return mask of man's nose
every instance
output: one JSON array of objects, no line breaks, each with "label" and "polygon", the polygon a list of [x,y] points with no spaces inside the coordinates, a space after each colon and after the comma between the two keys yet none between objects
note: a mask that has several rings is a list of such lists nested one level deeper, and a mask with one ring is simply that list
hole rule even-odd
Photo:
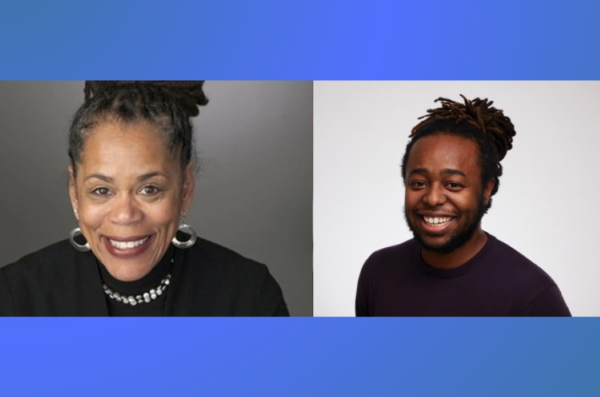
[{"label": "man's nose", "polygon": [[423,201],[430,207],[435,207],[443,204],[446,202],[446,198],[444,190],[441,184],[434,183],[429,187],[427,191],[423,197]]}]

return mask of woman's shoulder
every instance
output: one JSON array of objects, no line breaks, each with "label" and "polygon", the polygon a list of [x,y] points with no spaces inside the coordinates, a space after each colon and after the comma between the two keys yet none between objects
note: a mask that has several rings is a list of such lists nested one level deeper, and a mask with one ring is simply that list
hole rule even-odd
[{"label": "woman's shoulder", "polygon": [[24,256],[15,262],[7,265],[0,269],[3,272],[8,275],[14,276],[33,273],[43,273],[49,270],[55,272],[61,268],[76,263],[76,256],[77,252],[71,246],[68,239],[55,243],[29,254]]},{"label": "woman's shoulder", "polygon": [[[289,316],[281,288],[269,271],[267,266],[244,256],[230,249],[204,239],[198,238],[194,246],[185,250],[183,262],[175,268],[181,269],[173,275],[173,283],[180,281],[178,292],[182,302],[187,302],[185,307],[191,311],[189,303],[193,302],[194,310],[198,309],[198,315],[260,316]],[[187,311],[185,315],[190,315]]]},{"label": "woman's shoulder", "polygon": [[270,283],[274,280],[266,265],[242,255],[228,248],[204,239],[198,238],[194,246],[185,250],[181,264],[181,273],[186,282],[194,285],[219,286],[220,288],[246,289],[250,290],[261,287],[265,283]]},{"label": "woman's shoulder", "polygon": [[56,243],[24,256],[15,262],[0,269],[0,309],[0,315],[56,315],[55,306],[56,302],[60,302],[60,306],[67,311],[63,313],[70,313],[72,299],[70,293],[78,289],[89,290],[90,280],[94,280],[94,274],[93,267],[83,265],[89,263],[90,254],[77,252],[70,245],[67,239]]},{"label": "woman's shoulder", "polygon": [[255,274],[262,274],[267,271],[267,266],[252,259],[246,257],[230,249],[216,243],[200,238],[198,238],[196,244],[189,250],[190,257],[185,257],[192,261],[200,261],[208,267],[218,269],[222,271],[231,271]]}]

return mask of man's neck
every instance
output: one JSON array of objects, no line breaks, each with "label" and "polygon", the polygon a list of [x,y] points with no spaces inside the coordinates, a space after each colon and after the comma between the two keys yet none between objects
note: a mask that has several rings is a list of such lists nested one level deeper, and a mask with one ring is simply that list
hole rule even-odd
[{"label": "man's neck", "polygon": [[474,257],[485,245],[488,239],[487,235],[480,227],[471,238],[466,243],[449,253],[439,253],[423,249],[422,254],[423,260],[428,264],[433,267],[441,269],[453,269],[462,265]]}]

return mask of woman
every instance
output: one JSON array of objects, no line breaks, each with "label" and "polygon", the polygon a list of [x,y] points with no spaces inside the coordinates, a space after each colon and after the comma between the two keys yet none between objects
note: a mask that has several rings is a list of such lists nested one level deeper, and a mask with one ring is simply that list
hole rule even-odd
[{"label": "woman", "polygon": [[115,316],[204,315],[258,316],[289,315],[280,288],[264,266],[217,245],[196,237],[195,230],[182,222],[192,202],[194,190],[195,157],[190,118],[199,114],[198,107],[208,104],[200,82],[86,82],[84,103],[74,116],[69,135],[69,195],[79,227],[73,230],[69,239],[53,245],[0,269],[0,315],[111,315]]}]

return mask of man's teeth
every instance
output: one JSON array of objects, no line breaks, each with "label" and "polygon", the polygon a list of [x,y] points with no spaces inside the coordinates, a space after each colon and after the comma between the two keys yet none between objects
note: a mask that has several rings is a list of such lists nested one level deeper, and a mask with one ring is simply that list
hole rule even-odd
[{"label": "man's teeth", "polygon": [[111,240],[109,238],[109,241],[113,247],[120,249],[129,249],[134,248],[144,243],[148,240],[149,237],[146,237],[142,239],[137,241],[122,242]]},{"label": "man's teeth", "polygon": [[424,217],[424,219],[427,224],[434,225],[442,225],[447,223],[453,218],[449,217]]}]

